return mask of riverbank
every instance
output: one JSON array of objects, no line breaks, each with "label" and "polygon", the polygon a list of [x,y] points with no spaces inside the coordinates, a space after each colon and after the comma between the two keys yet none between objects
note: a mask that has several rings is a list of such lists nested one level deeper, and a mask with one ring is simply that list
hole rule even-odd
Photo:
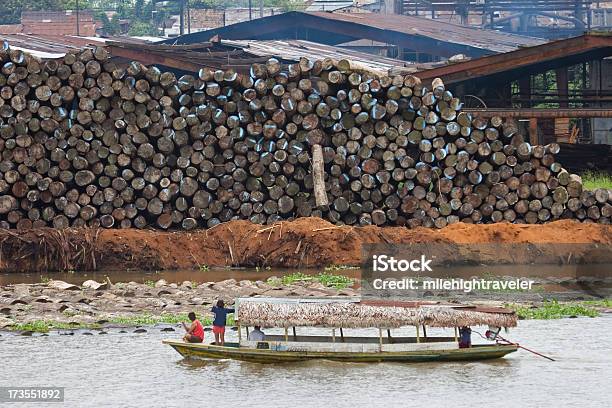
[{"label": "riverbank", "polygon": [[[33,284],[14,284],[0,287],[0,330],[8,330],[28,332],[44,332],[55,329],[65,329],[151,326],[157,324],[175,324],[186,321],[188,312],[195,311],[205,323],[210,323],[210,309],[215,301],[223,298],[229,305],[238,297],[260,296],[277,297],[298,297],[359,296],[359,290],[348,280],[325,275],[307,280],[291,280],[276,278],[260,281],[226,279],[227,281],[198,283],[186,281],[180,284],[166,282],[165,280],[121,283],[85,281],[81,286],[55,280]],[[436,303],[466,303],[493,306],[511,305],[522,318],[554,318],[572,315],[594,316],[600,311],[610,311],[611,301],[591,300],[583,293],[545,293],[536,290],[532,293],[508,292],[479,293],[469,295],[444,291],[428,294],[423,300]],[[560,303],[550,302],[553,298],[563,299]]]},{"label": "riverbank", "polygon": [[417,253],[428,252],[435,254],[437,264],[518,264],[601,263],[612,262],[612,226],[564,220],[540,225],[512,224],[504,223],[480,225],[457,223],[441,229],[368,226],[364,227],[336,226],[320,218],[301,218],[294,221],[280,222],[271,226],[264,226],[246,221],[236,221],[220,224],[210,229],[191,232],[167,232],[132,229],[68,229],[64,230],[38,229],[16,232],[8,230],[0,231],[1,253],[0,270],[7,272],[34,271],[97,270],[137,269],[141,270],[200,269],[217,266],[309,268],[333,265],[360,265],[363,244],[418,244]]}]

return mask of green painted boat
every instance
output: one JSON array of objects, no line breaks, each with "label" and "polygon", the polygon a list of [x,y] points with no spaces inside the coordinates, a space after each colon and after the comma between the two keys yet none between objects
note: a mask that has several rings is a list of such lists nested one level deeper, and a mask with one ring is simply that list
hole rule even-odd
[{"label": "green painted boat", "polygon": [[[180,341],[164,340],[163,343],[169,345],[185,358],[210,359],[233,359],[261,363],[270,363],[293,362],[313,360],[327,360],[345,362],[400,362],[409,363],[443,361],[474,361],[500,358],[517,350],[517,345],[476,345],[470,348],[409,350],[403,351],[356,352],[350,351],[322,351],[274,350],[240,346],[239,343],[226,343],[223,347],[211,344],[199,344],[187,343]],[[259,346],[268,342],[259,342]]]},{"label": "green painted boat", "polygon": [[[511,310],[460,305],[444,305],[437,303],[367,300],[352,298],[238,298],[235,305],[238,341],[220,345],[167,340],[163,342],[185,357],[211,359],[233,359],[265,363],[291,362],[321,359],[348,362],[399,362],[470,361],[500,358],[517,350],[518,345],[497,342],[488,344],[471,345],[471,340],[463,340],[460,347],[458,332],[471,333],[468,326],[490,326],[486,337],[493,342],[501,327],[515,327],[517,322],[516,314]],[[249,327],[274,328],[284,329],[284,334],[256,332],[257,341],[250,341]],[[427,336],[427,327],[454,329],[454,336]],[[363,335],[365,329],[377,329],[377,336],[347,336],[346,330],[360,329],[357,333]],[[404,337],[392,336],[392,330],[413,326],[416,336],[406,336],[406,330],[399,331]],[[309,328],[306,335],[297,333],[296,328]]]}]

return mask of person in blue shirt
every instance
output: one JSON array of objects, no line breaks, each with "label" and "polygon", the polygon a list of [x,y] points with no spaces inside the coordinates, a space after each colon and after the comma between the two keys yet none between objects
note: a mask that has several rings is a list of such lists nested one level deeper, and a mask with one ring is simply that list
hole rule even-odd
[{"label": "person in blue shirt", "polygon": [[211,310],[215,316],[213,322],[213,331],[215,338],[215,345],[224,345],[224,338],[227,314],[235,312],[235,309],[225,308],[223,300],[218,300],[216,306],[213,306]]}]

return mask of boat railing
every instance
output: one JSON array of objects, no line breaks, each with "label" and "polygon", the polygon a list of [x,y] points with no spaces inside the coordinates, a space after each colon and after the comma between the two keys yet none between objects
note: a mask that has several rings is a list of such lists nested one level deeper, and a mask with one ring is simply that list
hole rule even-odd
[{"label": "boat railing", "polygon": [[[338,343],[357,343],[361,344],[365,343],[370,344],[379,344],[381,340],[379,337],[365,336],[335,336],[335,337],[320,335],[288,335],[288,337],[273,334],[264,336],[266,341],[283,342],[281,341],[296,342]],[[421,337],[417,339],[416,337],[388,337],[386,336],[382,338],[383,345],[384,344],[417,343],[427,343],[450,342],[455,342],[455,337]]]},{"label": "boat railing", "polygon": [[385,343],[381,345],[377,342],[348,342],[344,343],[325,341],[291,341],[287,342],[282,339],[275,340],[271,339],[267,339],[263,341],[253,341],[243,340],[240,344],[240,348],[259,349],[268,349],[274,351],[313,352],[336,352],[359,353],[390,352],[397,352],[427,350],[442,350],[457,349],[458,345],[455,341],[419,343],[414,342],[392,343]]}]

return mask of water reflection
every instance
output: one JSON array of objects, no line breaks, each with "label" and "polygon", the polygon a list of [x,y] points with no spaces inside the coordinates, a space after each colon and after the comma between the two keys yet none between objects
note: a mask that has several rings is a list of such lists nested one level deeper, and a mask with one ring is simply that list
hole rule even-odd
[{"label": "water reflection", "polygon": [[227,369],[232,362],[229,360],[206,360],[191,358],[182,358],[176,362],[177,366],[183,367],[188,370],[196,370],[204,368],[208,368],[212,369],[219,370]]},{"label": "water reflection", "polygon": [[[247,280],[265,280],[273,276],[281,277],[296,272],[296,269],[284,269],[280,268],[266,269],[240,268],[212,268],[206,271],[194,270],[146,271],[132,270],[124,270],[97,272],[62,272],[0,273],[0,286],[18,283],[38,283],[50,279],[62,280],[74,284],[79,284],[88,279],[103,281],[108,277],[113,282],[126,282],[133,281],[141,283],[163,279],[169,282],[180,283],[187,281],[199,283],[211,281],[221,281],[226,279]],[[477,265],[471,266],[437,267],[428,276],[436,278],[444,278],[448,277],[467,278],[474,276],[501,276],[543,278],[555,277],[560,278],[574,278],[578,276],[587,276],[601,278],[612,278],[612,264],[592,264],[590,265],[495,265],[491,266]],[[343,275],[359,280],[362,274],[361,269],[340,269],[328,272]],[[549,282],[551,288],[558,289],[576,286],[561,282]],[[301,269],[302,273],[314,275],[324,271],[323,269]]]}]

